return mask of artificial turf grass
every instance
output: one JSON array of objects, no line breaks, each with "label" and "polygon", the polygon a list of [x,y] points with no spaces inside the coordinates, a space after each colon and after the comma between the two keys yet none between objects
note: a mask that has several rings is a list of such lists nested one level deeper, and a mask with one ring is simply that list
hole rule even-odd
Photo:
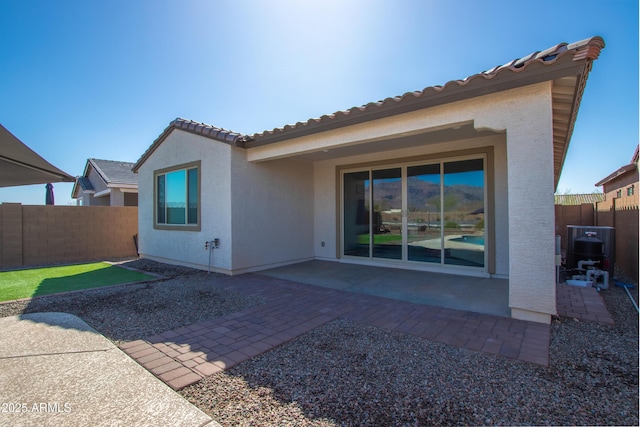
[{"label": "artificial turf grass", "polygon": [[0,272],[0,301],[4,301],[77,290],[95,288],[99,287],[155,279],[151,276],[140,272],[130,270],[102,262],[82,264]]}]

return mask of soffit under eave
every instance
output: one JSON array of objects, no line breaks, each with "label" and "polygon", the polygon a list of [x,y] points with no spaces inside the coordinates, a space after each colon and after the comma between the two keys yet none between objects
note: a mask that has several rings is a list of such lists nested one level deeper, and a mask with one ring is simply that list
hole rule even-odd
[{"label": "soffit under eave", "polygon": [[558,78],[553,81],[552,92],[553,132],[554,168],[554,191],[556,190],[564,163],[575,124],[579,107],[586,83],[588,74],[592,66],[592,62],[588,61],[582,68],[581,72],[575,75]]}]

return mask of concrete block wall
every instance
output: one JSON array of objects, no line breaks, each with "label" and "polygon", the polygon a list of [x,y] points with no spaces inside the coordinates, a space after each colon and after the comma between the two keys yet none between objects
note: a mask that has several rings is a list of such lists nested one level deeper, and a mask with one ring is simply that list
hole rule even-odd
[{"label": "concrete block wall", "polygon": [[5,265],[22,265],[22,254],[23,250],[22,243],[22,205],[15,203],[5,203],[0,205],[0,266]]},{"label": "concrete block wall", "polygon": [[13,203],[5,203],[0,206],[0,267],[41,265],[89,261],[136,256],[136,250],[133,237],[138,231],[137,207],[67,206],[25,206]]}]

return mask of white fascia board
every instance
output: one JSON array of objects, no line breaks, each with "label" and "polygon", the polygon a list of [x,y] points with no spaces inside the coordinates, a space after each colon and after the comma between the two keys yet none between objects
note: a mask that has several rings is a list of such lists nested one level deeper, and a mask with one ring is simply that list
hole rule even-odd
[{"label": "white fascia board", "polygon": [[136,184],[126,184],[111,183],[107,185],[109,189],[113,188],[118,189],[122,192],[125,193],[137,193],[138,191],[138,185]]}]

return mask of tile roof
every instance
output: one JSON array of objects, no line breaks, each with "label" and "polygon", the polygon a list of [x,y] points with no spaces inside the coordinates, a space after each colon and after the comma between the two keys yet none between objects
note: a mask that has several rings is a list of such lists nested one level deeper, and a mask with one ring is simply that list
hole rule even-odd
[{"label": "tile roof", "polygon": [[244,135],[203,123],[178,118],[173,121],[142,155],[133,167],[134,173],[175,128],[244,148],[249,148],[321,132],[439,105],[546,81],[558,82],[554,86],[554,171],[557,184],[573,129],[584,86],[593,61],[597,59],[605,44],[601,37],[596,36],[573,43],[561,43],[542,51],[538,51],[460,80],[453,80],[441,86],[435,86],[355,107],[319,117],[250,135]]},{"label": "tile roof", "polygon": [[586,194],[569,194],[555,195],[554,197],[556,205],[565,205],[563,206],[572,205],[591,204],[604,201],[606,197],[601,193],[590,193]]},{"label": "tile roof", "polygon": [[[505,64],[468,77],[462,80],[452,80],[442,86],[432,86],[419,91],[408,92],[400,96],[391,97],[375,102],[326,115],[252,135],[248,147],[277,140],[283,140],[320,131],[321,127],[330,129],[386,116],[390,114],[397,114],[457,100],[455,95],[465,92],[464,99],[496,91],[503,90],[519,86],[516,82],[518,75],[524,76],[528,70],[545,72],[541,68],[553,65],[565,58],[572,62],[586,61],[590,62],[598,58],[600,52],[604,45],[604,40],[597,36],[574,43],[561,43],[542,51],[534,52],[524,57],[510,61]],[[548,75],[538,81],[550,80]]]},{"label": "tile roof", "polygon": [[241,145],[246,141],[248,137],[242,134],[196,121],[179,118],[176,118],[169,126],[169,128],[175,128],[203,136],[205,136],[218,141],[236,145]]},{"label": "tile roof", "polygon": [[241,147],[244,147],[246,143],[250,138],[245,135],[221,128],[195,121],[181,118],[175,118],[169,125],[156,139],[133,166],[133,171],[136,172],[139,167],[157,148],[169,135],[175,129],[177,129],[205,137],[218,141]]}]

